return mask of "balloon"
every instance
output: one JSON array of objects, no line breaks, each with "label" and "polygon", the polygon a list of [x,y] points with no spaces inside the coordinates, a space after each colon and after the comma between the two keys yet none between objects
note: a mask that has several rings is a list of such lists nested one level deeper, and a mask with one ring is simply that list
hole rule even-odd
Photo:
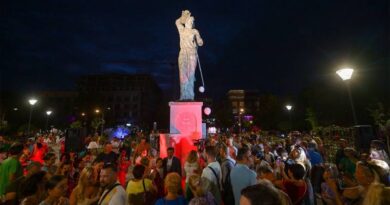
[{"label": "balloon", "polygon": [[202,86],[199,87],[199,92],[204,93],[205,92],[205,88]]},{"label": "balloon", "polygon": [[208,107],[207,106],[204,110],[204,114],[206,115],[210,115],[211,113],[211,109]]}]

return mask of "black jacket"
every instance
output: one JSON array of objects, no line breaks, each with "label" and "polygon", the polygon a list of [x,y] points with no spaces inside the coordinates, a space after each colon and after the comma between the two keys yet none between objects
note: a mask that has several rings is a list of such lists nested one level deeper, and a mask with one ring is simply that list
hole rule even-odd
[{"label": "black jacket", "polygon": [[168,159],[167,157],[163,159],[163,165],[164,179],[166,175],[171,172],[175,172],[179,174],[181,177],[181,163],[179,159],[177,157],[173,156],[172,160],[172,164],[170,170],[168,170],[167,165]]}]

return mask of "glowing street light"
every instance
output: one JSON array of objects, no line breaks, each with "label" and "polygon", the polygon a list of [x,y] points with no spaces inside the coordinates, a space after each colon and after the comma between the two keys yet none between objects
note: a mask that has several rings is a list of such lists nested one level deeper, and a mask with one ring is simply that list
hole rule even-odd
[{"label": "glowing street light", "polygon": [[82,115],[80,116],[83,116],[84,118],[85,114],[84,112],[80,114]]},{"label": "glowing street light", "polygon": [[100,111],[101,110],[97,109],[96,108],[95,113],[100,113]]},{"label": "glowing street light", "polygon": [[29,104],[33,106],[34,105],[38,102],[38,100],[34,98],[32,98],[28,100]]},{"label": "glowing street light", "polygon": [[346,67],[348,68],[343,68],[336,71],[336,73],[345,83],[347,87],[348,96],[349,96],[350,105],[352,110],[353,120],[355,125],[358,123],[357,120],[356,114],[353,101],[350,87],[349,82],[349,81],[351,78],[354,71],[354,69],[350,68]]},{"label": "glowing street light", "polygon": [[336,72],[337,75],[344,81],[351,79],[352,75],[354,71],[354,69],[350,68],[343,68],[341,69],[340,69],[337,71]]},{"label": "glowing street light", "polygon": [[38,100],[34,98],[30,98],[28,101],[31,106],[30,108],[30,112],[28,126],[27,135],[28,135],[30,134],[31,122],[33,107],[38,101]]},{"label": "glowing street light", "polygon": [[287,104],[286,106],[285,104],[285,107],[287,110],[288,111],[289,123],[291,127],[291,130],[293,126],[292,126],[291,111],[293,107],[291,104]]},{"label": "glowing street light", "polygon": [[47,130],[48,126],[49,117],[52,113],[52,111],[51,110],[47,110],[46,113],[46,122],[45,127]]}]

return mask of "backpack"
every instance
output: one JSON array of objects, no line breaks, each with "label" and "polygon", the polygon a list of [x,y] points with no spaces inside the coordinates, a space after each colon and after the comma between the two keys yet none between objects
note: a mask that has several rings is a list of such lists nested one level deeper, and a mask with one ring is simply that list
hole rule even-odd
[{"label": "backpack", "polygon": [[222,193],[222,197],[224,204],[225,205],[234,205],[235,203],[233,189],[232,189],[230,173],[233,168],[230,168],[227,173],[227,175],[226,179],[223,183],[222,185],[224,189]]}]

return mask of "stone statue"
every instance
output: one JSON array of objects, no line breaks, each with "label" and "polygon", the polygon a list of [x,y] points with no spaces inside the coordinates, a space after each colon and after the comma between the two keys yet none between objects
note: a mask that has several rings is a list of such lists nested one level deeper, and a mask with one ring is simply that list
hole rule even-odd
[{"label": "stone statue", "polygon": [[194,27],[194,18],[188,10],[182,11],[181,17],[176,20],[176,25],[179,33],[180,39],[180,50],[178,60],[179,69],[180,85],[180,100],[194,100],[194,91],[195,71],[197,64],[198,60],[197,47],[203,45],[203,41],[198,31]]}]

